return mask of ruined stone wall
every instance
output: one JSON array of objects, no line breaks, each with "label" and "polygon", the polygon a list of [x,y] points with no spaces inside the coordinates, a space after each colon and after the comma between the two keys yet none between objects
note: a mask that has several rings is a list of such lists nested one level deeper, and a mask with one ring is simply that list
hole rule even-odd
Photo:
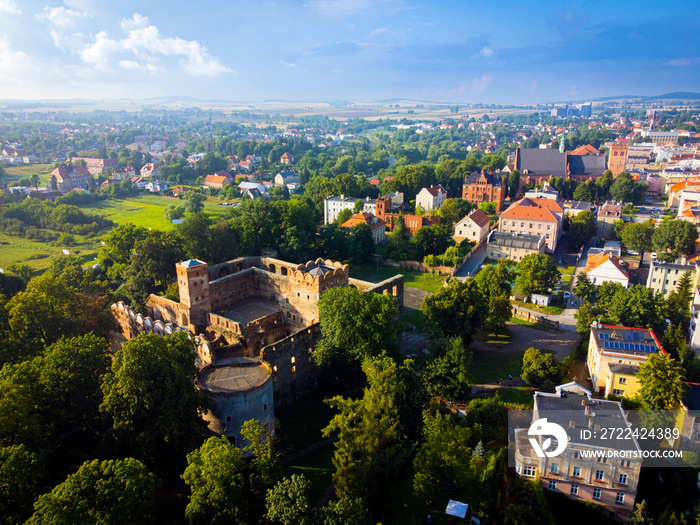
[{"label": "ruined stone wall", "polygon": [[383,295],[393,295],[396,299],[396,307],[399,311],[403,311],[404,297],[404,281],[402,275],[398,275],[377,283],[372,283],[351,278],[348,282],[349,286],[352,286],[366,293],[377,293]]},{"label": "ruined stone wall", "polygon": [[272,369],[274,400],[276,407],[289,405],[299,398],[316,388],[318,381],[318,371],[313,359],[312,353],[321,335],[320,324],[316,323],[279,341],[263,348],[261,358],[270,365]]},{"label": "ruined stone wall", "polygon": [[[187,319],[182,317],[182,313],[186,311],[179,303],[158,295],[151,294],[146,305],[147,311],[152,319],[161,320],[166,323],[170,323],[187,326],[189,324]],[[182,323],[183,319],[186,322]]]},{"label": "ruined stone wall", "polygon": [[224,310],[231,305],[249,297],[256,295],[255,268],[249,268],[240,272],[227,275],[214,281],[210,281],[209,286],[211,306],[212,311],[219,311]]},{"label": "ruined stone wall", "polygon": [[208,267],[208,272],[209,282],[214,281],[231,274],[239,272],[252,267],[263,268],[263,263],[259,257],[241,257]]}]

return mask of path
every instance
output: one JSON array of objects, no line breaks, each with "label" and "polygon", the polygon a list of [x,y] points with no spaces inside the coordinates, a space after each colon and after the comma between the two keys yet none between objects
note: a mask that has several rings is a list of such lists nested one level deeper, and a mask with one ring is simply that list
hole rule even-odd
[{"label": "path", "polygon": [[472,254],[466,262],[453,276],[463,281],[468,277],[473,276],[480,267],[486,257],[486,251],[487,245],[483,242]]}]

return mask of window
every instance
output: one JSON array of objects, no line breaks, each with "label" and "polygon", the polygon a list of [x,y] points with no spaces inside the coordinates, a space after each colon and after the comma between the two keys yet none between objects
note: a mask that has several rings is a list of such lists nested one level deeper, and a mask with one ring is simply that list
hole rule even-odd
[{"label": "window", "polygon": [[574,452],[574,459],[579,459],[579,452]]},{"label": "window", "polygon": [[514,221],[512,221],[512,226],[515,227],[516,226],[516,222]]},{"label": "window", "polygon": [[593,499],[600,499],[601,497],[601,489],[597,488],[593,490]]},{"label": "window", "polygon": [[541,230],[542,228],[542,224],[538,224],[538,230]]},{"label": "window", "polygon": [[556,490],[556,481],[549,481],[549,485],[548,486],[549,490],[553,490],[552,491]]},{"label": "window", "polygon": [[624,390],[617,389],[613,389],[613,395],[618,396],[624,396]]},{"label": "window", "polygon": [[570,494],[573,495],[578,495],[578,491],[579,487],[577,484],[572,484],[570,490]]},{"label": "window", "polygon": [[627,378],[622,377],[620,378],[619,379],[619,384],[621,384],[623,385],[627,383]]},{"label": "window", "polygon": [[631,465],[631,461],[629,460],[625,460],[621,463],[623,467],[625,467],[629,468]]},{"label": "window", "polygon": [[572,476],[577,477],[581,477],[581,468],[579,467],[574,467],[573,470]]},{"label": "window", "polygon": [[625,474],[620,474],[619,477],[619,484],[627,485],[627,475]]},{"label": "window", "polygon": [[228,423],[232,422],[232,417],[230,416],[226,416],[226,422],[230,422]]},{"label": "window", "polygon": [[558,464],[554,463],[552,463],[550,467],[551,474],[552,473],[558,473]]},{"label": "window", "polygon": [[523,228],[524,226],[524,222],[521,222],[520,227]]},{"label": "window", "polygon": [[536,472],[536,468],[531,466],[523,466],[522,470],[522,474],[523,476],[527,476],[534,477]]},{"label": "window", "polygon": [[696,431],[695,438],[696,440],[700,440],[700,431]]},{"label": "window", "polygon": [[600,470],[597,470],[595,474],[595,481],[603,481],[604,477],[604,472]]},{"label": "window", "polygon": [[551,225],[547,225],[547,230],[550,230],[551,229]]},{"label": "window", "polygon": [[656,278],[653,278],[652,281],[654,283],[656,283]]},{"label": "window", "polygon": [[607,463],[607,457],[598,457],[596,460],[597,462],[602,463]]},{"label": "window", "polygon": [[615,502],[620,504],[624,503],[624,493],[620,492],[619,491],[616,495],[616,499]]}]

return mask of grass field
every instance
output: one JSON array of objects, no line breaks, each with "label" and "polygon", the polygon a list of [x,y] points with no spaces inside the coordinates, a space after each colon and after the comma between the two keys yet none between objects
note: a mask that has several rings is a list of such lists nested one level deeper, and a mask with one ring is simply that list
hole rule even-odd
[{"label": "grass field", "polygon": [[476,396],[478,398],[490,397],[497,394],[502,401],[509,403],[521,404],[530,407],[534,404],[533,398],[533,394],[537,389],[530,387],[510,387],[508,388],[503,388],[489,393]]},{"label": "grass field", "polygon": [[34,164],[30,165],[26,165],[17,167],[9,167],[5,168],[6,173],[6,177],[2,178],[2,182],[13,182],[23,178],[29,178],[31,175],[36,173],[39,177],[40,181],[40,185],[45,187],[53,168],[53,164]]},{"label": "grass field", "polygon": [[562,314],[563,308],[559,306],[540,306],[533,303],[525,303],[521,301],[514,301],[514,300],[510,302],[516,306],[520,308],[526,309],[547,315],[557,315]]},{"label": "grass field", "polygon": [[549,331],[550,329],[544,326],[537,323],[531,323],[518,318],[512,317],[511,317],[509,321],[510,322],[514,324],[517,324],[525,326],[529,326],[529,327],[544,331]]},{"label": "grass field", "polygon": [[[142,195],[122,200],[107,200],[93,203],[89,206],[80,206],[84,211],[99,214],[119,224],[131,223],[135,225],[165,231],[173,230],[174,226],[171,222],[165,219],[164,212],[168,206],[181,204],[180,200],[157,195]],[[219,201],[209,200],[205,202],[205,211],[214,219],[226,217],[230,208],[217,205]]]},{"label": "grass field", "polygon": [[388,266],[365,265],[359,266],[355,265],[351,265],[350,270],[350,277],[365,280],[369,280],[379,282],[399,274],[404,275],[404,285],[416,288],[432,293],[434,293],[443,287],[446,276],[429,273],[424,273],[413,270]]},{"label": "grass field", "polygon": [[472,362],[469,368],[471,375],[471,381],[475,384],[482,384],[494,382],[498,379],[508,378],[509,374],[516,377],[522,374],[522,361],[524,353],[517,353],[505,354],[501,352],[478,350],[474,350],[473,355]]},{"label": "grass field", "polygon": [[52,258],[61,255],[64,248],[68,248],[73,254],[78,249],[85,265],[93,262],[100,245],[99,241],[93,239],[89,240],[76,235],[76,244],[72,246],[54,246],[50,244],[34,241],[21,237],[0,233],[0,268],[6,268],[13,264],[29,264],[38,272],[42,271],[49,267]]},{"label": "grass field", "polygon": [[406,322],[410,323],[415,326],[416,330],[420,332],[428,332],[427,321],[424,313],[420,310],[416,310],[409,308],[405,308],[403,318]]}]

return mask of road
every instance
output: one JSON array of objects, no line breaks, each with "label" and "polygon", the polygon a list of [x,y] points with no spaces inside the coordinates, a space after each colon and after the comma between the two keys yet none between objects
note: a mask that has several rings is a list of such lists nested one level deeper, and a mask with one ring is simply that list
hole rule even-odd
[{"label": "road", "polygon": [[472,254],[465,264],[455,273],[454,277],[463,281],[468,277],[472,277],[480,267],[486,257],[486,251],[487,245],[483,242]]}]

